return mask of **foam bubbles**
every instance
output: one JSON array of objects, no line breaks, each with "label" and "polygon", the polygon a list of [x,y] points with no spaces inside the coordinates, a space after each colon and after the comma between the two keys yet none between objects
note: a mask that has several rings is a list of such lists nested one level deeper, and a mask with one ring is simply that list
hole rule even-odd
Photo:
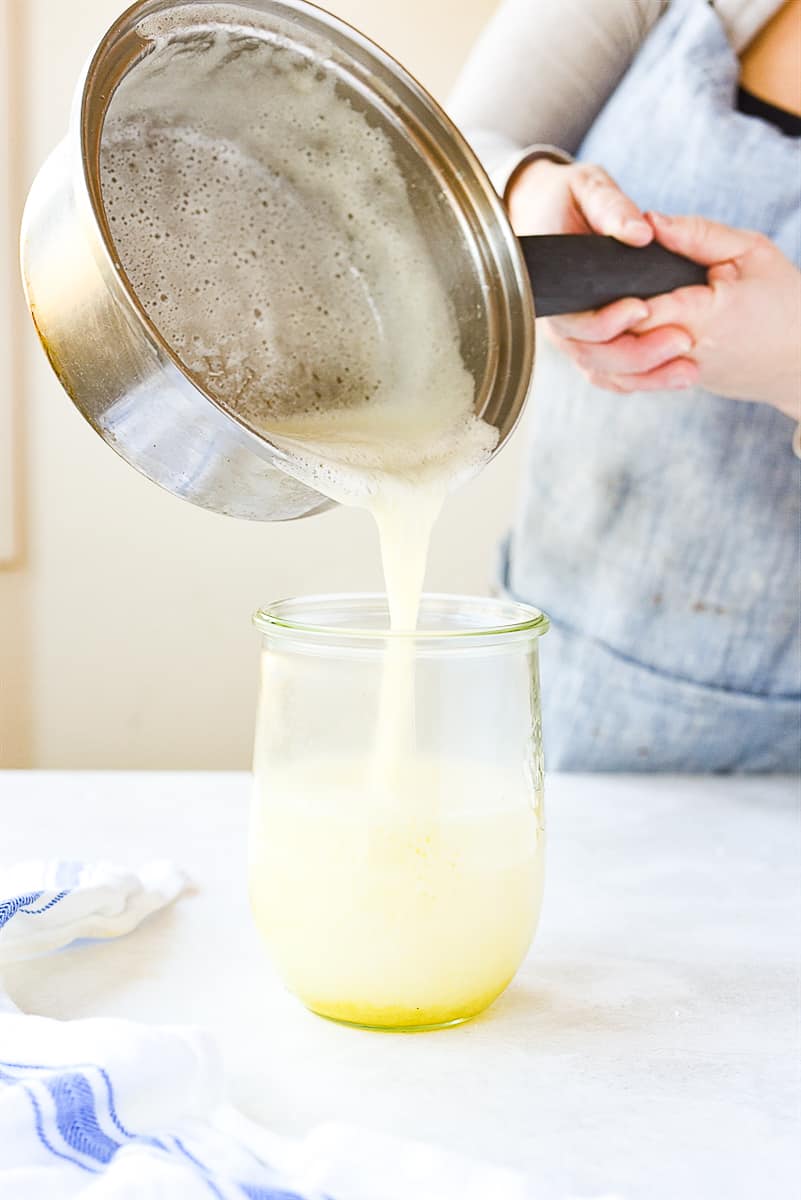
[{"label": "foam bubbles", "polygon": [[422,480],[445,475],[454,482],[483,463],[494,448],[497,432],[473,416],[473,382],[460,357],[456,322],[386,134],[350,103],[323,64],[325,46],[301,52],[287,43],[283,26],[273,37],[265,28],[233,24],[232,13],[247,21],[247,10],[219,6],[227,25],[182,27],[168,15],[140,31],[153,39],[151,51],[121,84],[109,107],[101,148],[103,198],[120,260],[147,313],[181,361],[220,404],[269,438],[287,454],[287,470],[336,499],[360,503],[378,492],[387,476]]}]

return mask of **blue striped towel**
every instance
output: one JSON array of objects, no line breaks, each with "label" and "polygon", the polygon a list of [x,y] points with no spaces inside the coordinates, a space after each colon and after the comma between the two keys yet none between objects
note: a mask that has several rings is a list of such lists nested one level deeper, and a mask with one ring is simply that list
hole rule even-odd
[{"label": "blue striped towel", "polygon": [[0,965],[33,957],[62,948],[79,939],[113,938],[129,933],[149,915],[171,903],[187,886],[187,878],[169,862],[152,862],[133,872],[106,862],[84,863],[54,860],[25,862],[0,871]]},{"label": "blue striped towel", "polygon": [[[62,1022],[20,1014],[0,989],[0,1200],[304,1200],[526,1200],[527,1192],[518,1174],[475,1163],[430,1147],[339,1125],[320,1126],[303,1143],[285,1140],[246,1120],[225,1103],[225,1083],[219,1054],[211,1035],[194,1028],[161,1028],[103,1019]],[[69,946],[78,939],[115,937],[132,931],[146,916],[172,902],[186,886],[186,879],[169,863],[153,863],[133,872],[105,864],[31,863],[0,873],[0,965]]]}]

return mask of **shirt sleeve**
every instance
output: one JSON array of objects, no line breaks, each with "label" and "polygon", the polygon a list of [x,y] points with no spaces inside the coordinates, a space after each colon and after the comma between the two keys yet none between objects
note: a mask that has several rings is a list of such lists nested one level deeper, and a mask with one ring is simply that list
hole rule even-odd
[{"label": "shirt sleeve", "polygon": [[504,0],[475,46],[461,74],[448,105],[451,116],[467,137],[500,192],[521,162],[544,147],[559,147],[569,155],[576,151],[589,128],[628,67],[646,35],[668,6],[668,0],[537,0]]}]

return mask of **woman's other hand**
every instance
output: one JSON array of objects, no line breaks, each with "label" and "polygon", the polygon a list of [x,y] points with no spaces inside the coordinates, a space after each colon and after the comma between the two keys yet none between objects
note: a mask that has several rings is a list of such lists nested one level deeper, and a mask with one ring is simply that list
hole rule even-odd
[{"label": "woman's other hand", "polygon": [[801,273],[768,238],[697,217],[669,217],[649,213],[648,219],[661,245],[708,267],[708,286],[685,288],[642,302],[642,320],[628,321],[627,300],[594,312],[551,318],[548,324],[551,338],[599,387],[618,392],[682,389],[698,384],[715,393],[737,399],[767,402],[797,421],[801,413]]},{"label": "woman's other hand", "polygon": [[[645,246],[654,240],[654,229],[640,209],[600,166],[585,164],[559,164],[542,157],[522,166],[511,179],[505,198],[512,226],[517,234],[602,234],[634,246]],[[543,322],[552,339],[597,385],[621,392],[617,376],[648,376],[652,387],[689,386],[697,376],[696,365],[680,357],[690,350],[692,340],[685,330],[677,327],[661,328],[636,335],[631,331],[650,316],[647,303],[629,297],[597,311],[563,316]]]},{"label": "woman's other hand", "polygon": [[737,399],[769,403],[796,421],[801,419],[801,272],[767,237],[697,217],[669,217],[651,213],[649,219],[661,245],[708,267],[708,286],[684,288],[648,301],[649,315],[634,330],[643,335],[659,327],[682,326],[694,342],[687,357],[697,366],[697,381],[711,392]]}]

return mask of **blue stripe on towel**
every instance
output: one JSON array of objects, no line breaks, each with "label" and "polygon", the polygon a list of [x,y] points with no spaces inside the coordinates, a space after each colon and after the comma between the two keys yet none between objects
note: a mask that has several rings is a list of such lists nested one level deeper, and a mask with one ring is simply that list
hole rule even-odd
[{"label": "blue stripe on towel", "polygon": [[[0,1067],[9,1070],[27,1072],[40,1072],[58,1074],[66,1070],[81,1071],[94,1070],[100,1075],[105,1085],[108,1104],[108,1114],[115,1128],[127,1139],[132,1139],[138,1136],[125,1128],[118,1116],[116,1108],[112,1083],[107,1071],[99,1065],[92,1063],[82,1063],[72,1064],[68,1067],[39,1064],[0,1062]],[[150,1139],[161,1149],[167,1149],[155,1139]]]},{"label": "blue stripe on towel", "polygon": [[53,897],[45,904],[40,908],[36,909],[32,909],[28,907],[24,907],[17,910],[30,915],[39,915],[51,909],[69,895],[71,894],[71,890],[67,889],[57,894]]},{"label": "blue stripe on towel", "polygon": [[27,905],[33,904],[43,895],[43,891],[37,891],[27,895],[13,898],[0,902],[0,929],[2,929],[16,914],[20,909]]},{"label": "blue stripe on towel", "polygon": [[295,1192],[288,1192],[258,1185],[243,1184],[239,1184],[240,1189],[249,1200],[305,1200],[300,1194]]},{"label": "blue stripe on towel", "polygon": [[88,1077],[76,1071],[44,1079],[44,1084],[52,1097],[56,1108],[56,1125],[65,1143],[78,1152],[106,1166],[123,1144],[103,1132],[98,1119],[94,1093]]},{"label": "blue stripe on towel", "polygon": [[[55,1067],[45,1065],[0,1062],[0,1081],[24,1090],[32,1106],[37,1134],[42,1145],[55,1156],[76,1166],[87,1173],[98,1174],[110,1164],[117,1152],[127,1144],[147,1145],[168,1155],[174,1151],[157,1138],[137,1135],[124,1126],[117,1113],[111,1078],[101,1066],[89,1063]],[[224,1182],[184,1145],[179,1137],[171,1134],[170,1143],[194,1167],[217,1200],[225,1200]],[[302,1195],[279,1186],[247,1182],[234,1184],[247,1200],[305,1200]],[[55,1107],[55,1118],[47,1122],[34,1092],[25,1078],[25,1073],[38,1078],[51,1097]],[[45,1132],[46,1123],[56,1128],[64,1144],[75,1153],[70,1154],[58,1149]],[[120,1135],[119,1139],[109,1135],[101,1127],[101,1116],[108,1119]],[[105,1095],[97,1093],[95,1085],[86,1072],[96,1072],[103,1084]],[[77,1154],[94,1161],[94,1166],[80,1160]],[[271,1169],[256,1158],[263,1170],[272,1174]]]},{"label": "blue stripe on towel", "polygon": [[63,1153],[51,1144],[45,1133],[42,1111],[34,1093],[27,1083],[12,1076],[0,1069],[0,1081],[12,1086],[20,1086],[29,1099],[33,1110],[36,1132],[42,1145],[55,1156],[73,1164],[88,1173],[99,1174],[98,1169],[83,1162],[71,1155]]},{"label": "blue stripe on towel", "polygon": [[213,1179],[210,1171],[196,1156],[191,1153],[177,1136],[173,1135],[172,1140],[179,1151],[182,1154],[203,1174],[204,1180],[211,1191],[220,1200],[225,1200],[223,1193],[220,1191]]},{"label": "blue stripe on towel", "polygon": [[[134,1134],[123,1126],[117,1114],[111,1080],[104,1069],[94,1064],[82,1064],[72,1067],[53,1067],[37,1064],[0,1063],[0,1077],[8,1082],[23,1084],[38,1112],[38,1104],[24,1081],[24,1076],[18,1078],[8,1072],[45,1073],[42,1083],[52,1097],[56,1111],[55,1123],[64,1142],[73,1150],[106,1166],[124,1143],[106,1134],[101,1127],[98,1112],[99,1106],[126,1142],[138,1141],[166,1153],[167,1148],[159,1139]],[[98,1097],[90,1079],[83,1071],[97,1071],[105,1086],[106,1098]],[[68,1157],[55,1150],[44,1137],[43,1129],[39,1136],[46,1146],[61,1157]]]},{"label": "blue stripe on towel", "polygon": [[53,896],[41,907],[37,909],[30,907],[38,901],[46,893],[40,890],[23,896],[16,897],[0,902],[0,931],[19,911],[29,915],[39,915],[50,910],[64,899],[71,894],[71,890],[67,889]]}]

